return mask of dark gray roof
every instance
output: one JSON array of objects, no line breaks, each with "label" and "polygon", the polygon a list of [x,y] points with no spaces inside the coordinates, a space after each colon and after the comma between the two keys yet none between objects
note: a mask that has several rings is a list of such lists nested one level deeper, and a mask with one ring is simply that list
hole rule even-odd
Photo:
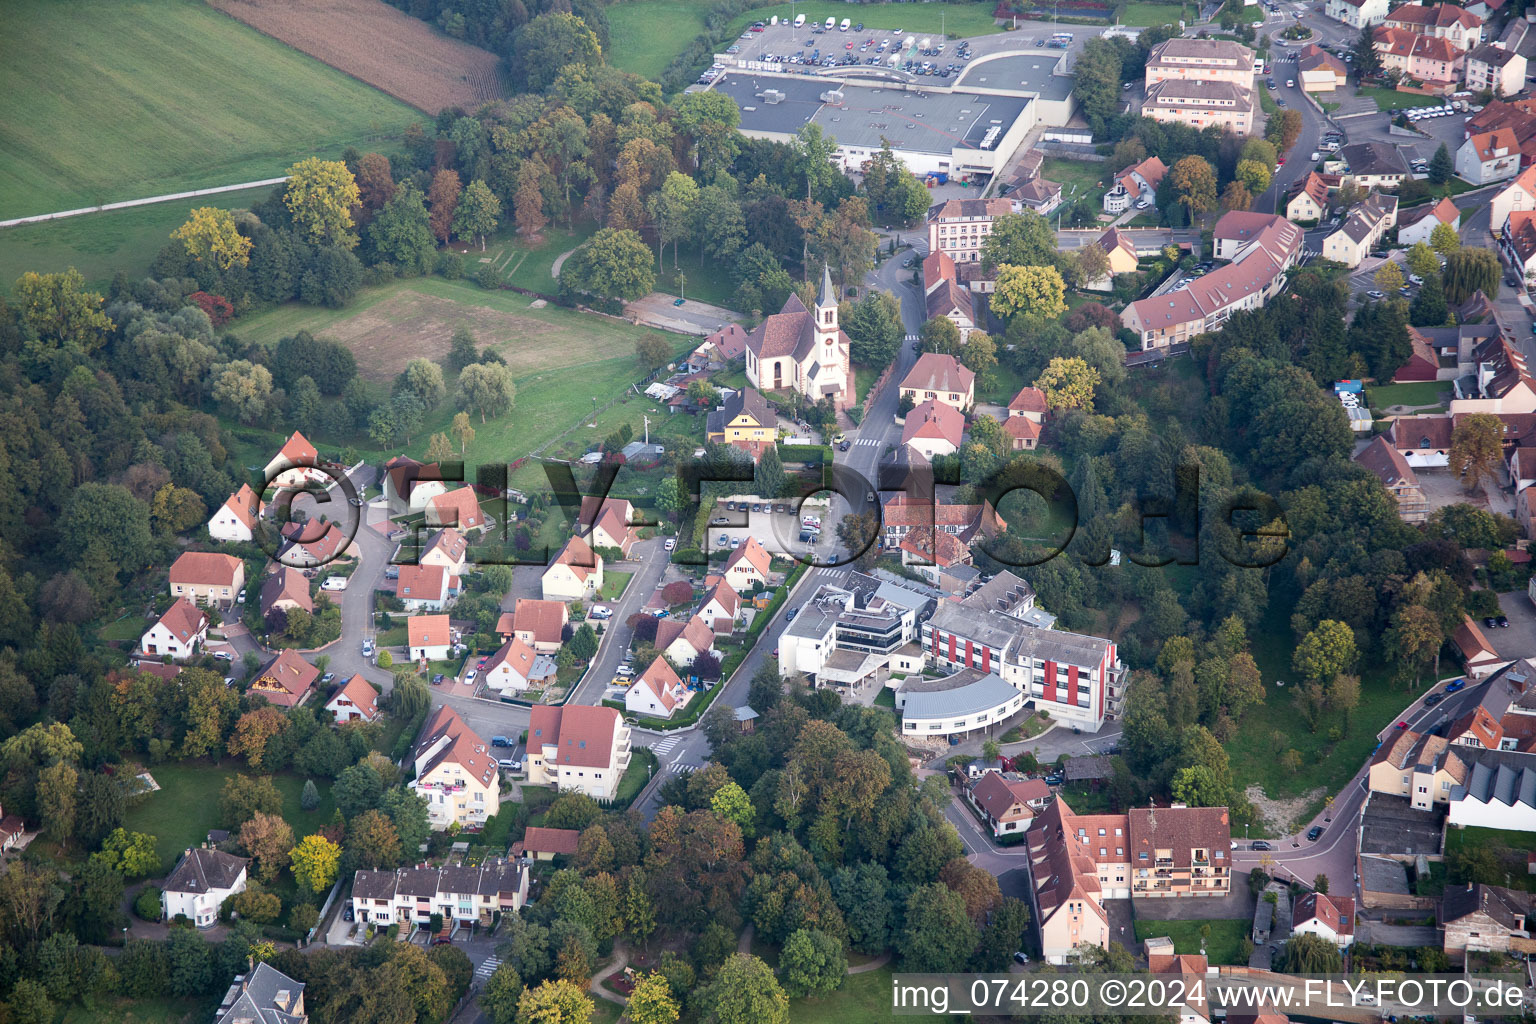
[{"label": "dark gray roof", "polygon": [[245,871],[249,863],[248,859],[236,856],[217,850],[194,848],[186,852],[168,877],[163,887],[166,892],[189,893],[206,893],[218,889],[231,889],[236,883],[241,873]]},{"label": "dark gray roof", "polygon": [[215,1018],[216,1024],[306,1024],[309,1015],[302,1012],[302,1000],[305,984],[292,978],[263,962],[247,975],[238,977],[224,998]]},{"label": "dark gray roof", "polygon": [[1394,145],[1378,142],[1365,142],[1343,146],[1340,151],[1340,155],[1352,173],[1370,175],[1407,175],[1408,168],[1402,155]]},{"label": "dark gray roof", "polygon": [[1113,763],[1111,757],[1103,755],[1093,755],[1068,758],[1065,764],[1065,776],[1068,781],[1106,780],[1113,776]]},{"label": "dark gray roof", "polygon": [[1361,861],[1361,891],[1405,896],[1410,894],[1406,865],[1402,862],[1385,857],[1371,856],[1362,856]]},{"label": "dark gray roof", "polygon": [[1532,909],[1532,898],[1529,894],[1497,886],[1478,884],[1447,885],[1443,895],[1440,919],[1443,924],[1454,922],[1480,911],[1508,930],[1519,930],[1517,916],[1525,917],[1528,924]]},{"label": "dark gray roof", "polygon": [[722,428],[736,417],[744,412],[763,426],[773,426],[776,422],[776,418],[766,400],[756,389],[746,387],[732,395],[723,405]]},{"label": "dark gray roof", "polygon": [[499,858],[489,858],[477,866],[450,865],[437,868],[423,866],[386,871],[359,870],[355,872],[352,890],[352,898],[392,900],[396,895],[434,898],[440,895],[473,893],[483,896],[491,896],[501,892],[514,892],[521,888],[520,875],[524,868],[515,862]]}]

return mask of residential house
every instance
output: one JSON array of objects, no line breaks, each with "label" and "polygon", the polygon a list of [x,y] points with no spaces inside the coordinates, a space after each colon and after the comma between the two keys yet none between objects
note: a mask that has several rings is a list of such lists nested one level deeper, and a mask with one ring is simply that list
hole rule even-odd
[{"label": "residential house", "polygon": [[1517,211],[1536,211],[1536,165],[1528,167],[1520,173],[1506,186],[1495,195],[1490,202],[1490,224],[1502,227],[1507,223],[1511,214]]},{"label": "residential house", "polygon": [[951,199],[936,205],[928,211],[927,218],[929,252],[943,252],[957,262],[979,262],[981,249],[990,233],[996,217],[1014,212],[1011,201],[1005,198],[986,199]]},{"label": "residential house", "polygon": [[1424,205],[1412,210],[1405,211],[1400,215],[1398,223],[1398,245],[1409,246],[1421,241],[1428,245],[1435,228],[1442,224],[1447,224],[1454,230],[1460,227],[1460,211],[1449,198],[1443,198],[1436,203]]},{"label": "residential house", "polygon": [[[1447,468],[1451,438],[1452,424],[1450,416],[1413,416],[1396,418],[1392,422],[1387,435],[1390,442],[1412,468]],[[1419,331],[1410,327],[1410,337]]]},{"label": "residential house", "polygon": [[445,614],[421,614],[407,616],[407,656],[410,661],[416,662],[439,661],[446,659],[452,642],[449,616]]},{"label": "residential house", "polygon": [[1002,423],[1004,433],[1009,437],[1012,450],[1033,450],[1038,446],[1043,422],[1047,408],[1046,400],[1043,392],[1031,386],[1025,386],[1009,404],[1006,417]]},{"label": "residential house", "polygon": [[748,536],[744,542],[730,554],[727,560],[722,574],[726,583],[739,593],[756,591],[766,586],[770,573],[771,558],[764,547],[755,537]]},{"label": "residential house", "polygon": [[255,962],[249,973],[236,975],[215,1013],[214,1024],[308,1024],[309,1016],[305,1009],[303,996],[305,984],[295,980],[265,962]]},{"label": "residential house", "polygon": [[530,825],[526,829],[521,845],[523,854],[534,860],[543,861],[550,861],[556,856],[574,856],[579,848],[580,831],[575,829],[548,828]]},{"label": "residential house", "polygon": [[925,284],[925,303],[928,319],[949,319],[956,327],[963,344],[977,327],[971,292],[958,281],[955,262],[943,252],[934,252],[924,259],[923,265]]},{"label": "residential house", "polygon": [[760,392],[748,386],[731,395],[719,410],[711,411],[707,417],[706,434],[709,441],[717,443],[732,443],[738,441],[758,441],[773,442],[777,436],[777,418]]},{"label": "residential house", "polygon": [[1063,189],[1061,184],[1040,177],[1036,177],[1017,186],[1008,196],[1017,213],[1027,209],[1045,217],[1061,204]]},{"label": "residential house", "polygon": [[990,538],[1002,532],[1006,525],[990,503],[960,505],[938,502],[936,498],[921,500],[910,497],[905,492],[898,492],[886,499],[882,506],[882,549],[895,550],[910,530],[927,528],[954,535],[968,545],[979,535]]},{"label": "residential house", "polygon": [[914,448],[929,460],[939,455],[952,454],[959,450],[965,427],[965,416],[955,408],[934,398],[923,401],[906,414],[900,444]]},{"label": "residential house", "polygon": [[416,561],[420,566],[439,566],[454,576],[462,575],[467,562],[467,542],[464,536],[456,530],[450,528],[438,531],[430,537]]},{"label": "residential house", "polygon": [[186,850],[162,886],[161,900],[164,919],[170,922],[181,916],[197,927],[204,928],[217,923],[220,907],[226,899],[246,890],[248,858],[238,857],[218,850],[195,847]]},{"label": "residential house", "polygon": [[1324,238],[1322,252],[1324,257],[1352,268],[1358,266],[1396,222],[1397,200],[1396,196],[1374,193],[1351,209],[1340,226]]},{"label": "residential house", "polygon": [[207,526],[210,538],[216,541],[240,543],[253,541],[256,528],[264,507],[259,497],[249,484],[243,484],[213,515]]},{"label": "residential house", "polygon": [[244,562],[236,556],[216,553],[187,551],[181,554],[171,565],[168,573],[169,591],[173,598],[186,598],[196,604],[225,607],[233,604],[245,583]]},{"label": "residential house", "polygon": [[573,601],[590,599],[600,592],[603,584],[604,559],[582,538],[573,536],[564,545],[541,577],[542,598],[546,600]]},{"label": "residential house", "polygon": [[514,693],[546,685],[556,677],[557,667],[551,656],[538,654],[529,644],[515,636],[503,644],[487,661],[481,672],[481,678],[487,688],[503,693]]},{"label": "residential house", "polygon": [[1459,883],[1446,885],[1437,918],[1443,930],[1443,952],[1460,958],[1468,952],[1536,952],[1536,929],[1533,925],[1536,915],[1532,894],[1502,887],[1475,883]]},{"label": "residential house", "polygon": [[486,741],[472,731],[453,708],[441,705],[426,721],[413,749],[412,756],[415,772],[410,788],[427,801],[430,822],[434,830],[443,830],[456,823],[461,826],[479,825],[498,812],[500,802],[498,764]]},{"label": "residential house", "polygon": [[1237,261],[1240,253],[1254,244],[1267,231],[1272,231],[1283,218],[1257,212],[1231,211],[1220,217],[1212,229],[1213,256],[1218,260]]},{"label": "residential house", "polygon": [[[1132,302],[1121,315],[1122,323],[1141,337],[1143,350],[1165,349],[1173,345],[1185,343],[1198,334],[1216,330],[1236,310],[1259,308],[1285,286],[1285,271],[1301,256],[1302,231],[1285,219],[1274,215],[1268,224],[1258,229],[1249,241],[1232,252],[1231,262],[1170,292]],[[1222,223],[1235,214],[1228,213],[1216,223],[1218,238],[1229,234]],[[1236,214],[1244,218],[1264,215]]]},{"label": "residential house", "polygon": [[430,498],[425,505],[425,522],[430,527],[453,527],[461,533],[483,528],[488,525],[488,519],[481,509],[475,490],[468,486],[462,486]]},{"label": "residential house", "polygon": [[1341,950],[1346,950],[1353,944],[1355,931],[1355,902],[1353,898],[1310,892],[1297,899],[1292,908],[1292,935],[1309,934],[1314,935],[1336,946]]},{"label": "residential house", "polygon": [[1441,3],[1432,5],[1405,4],[1397,7],[1389,13],[1384,22],[1386,27],[1410,32],[1430,38],[1443,39],[1462,51],[1470,50],[1482,41],[1482,21],[1454,4]]},{"label": "residential house", "polygon": [[1522,764],[1493,764],[1479,760],[1470,767],[1465,783],[1452,790],[1449,805],[1448,824],[1455,827],[1480,827],[1509,831],[1536,832],[1536,758],[1521,754]]},{"label": "residential house", "polygon": [[206,642],[209,619],[205,612],[185,598],[178,598],[157,621],[141,636],[140,652],[143,657],[158,659],[169,656],[172,661],[181,662],[190,660]]},{"label": "residential house", "polygon": [[1457,150],[1455,167],[1457,175],[1472,184],[1480,186],[1515,177],[1520,170],[1521,154],[1519,143],[1513,132],[1507,128],[1475,135],[1466,139]]},{"label": "residential house", "polygon": [[379,717],[380,711],[377,705],[378,691],[360,674],[353,674],[325,704],[325,708],[331,712],[337,725],[356,721],[370,724]]},{"label": "residential house", "polygon": [[[1113,892],[1126,889],[1126,828],[1124,815],[1092,816],[1119,819],[1115,841],[1102,844],[1106,852],[1103,866],[1120,890],[1110,889],[1100,881],[1101,865],[1090,852],[1096,848],[1087,838],[1079,836],[1072,810],[1060,796],[1031,820],[1026,832],[1030,871],[1030,917],[1043,958],[1049,963],[1063,964],[1083,946],[1106,949],[1111,938],[1110,922],[1102,901]],[[1119,849],[1118,856],[1106,851]]]},{"label": "residential house", "polygon": [[1205,977],[1210,968],[1205,954],[1176,954],[1171,940],[1165,937],[1154,937],[1144,940],[1144,947],[1147,957],[1149,974],[1158,979],[1167,978],[1177,980],[1177,987],[1170,987],[1168,1011],[1175,1015],[1179,1024],[1208,1024],[1211,1018],[1209,1004],[1205,997]]},{"label": "residential house", "polygon": [[1536,279],[1536,211],[1518,211],[1509,213],[1505,221],[1499,244],[1509,265],[1518,270],[1528,289]]},{"label": "residential house", "polygon": [[1471,91],[1489,91],[1496,97],[1512,96],[1524,90],[1528,63],[1526,58],[1515,49],[1508,49],[1497,43],[1485,43],[1474,48],[1467,54],[1465,64],[1466,88]]},{"label": "residential house", "polygon": [[749,335],[746,346],[746,377],[749,385],[760,390],[793,390],[813,402],[829,396],[836,404],[846,404],[853,393],[849,338],[838,326],[838,298],[828,269],[824,268],[822,285],[813,311],[807,309],[798,296],[792,293],[779,313],[768,316]]},{"label": "residential house", "polygon": [[1300,52],[1297,71],[1300,86],[1306,93],[1331,93],[1348,85],[1348,69],[1345,61],[1314,44],[1309,44]]},{"label": "residential house", "polygon": [[1373,32],[1373,44],[1383,68],[1399,72],[1404,78],[1415,81],[1434,92],[1448,92],[1456,89],[1463,74],[1466,61],[1465,52],[1445,39],[1423,35],[1402,29],[1383,26]]},{"label": "residential house", "polygon": [[1114,214],[1122,213],[1139,203],[1150,205],[1155,201],[1156,190],[1169,170],[1158,157],[1152,155],[1139,163],[1126,168],[1115,175],[1113,184],[1103,197],[1104,212]]},{"label": "residential house", "polygon": [[1230,819],[1226,807],[1191,808],[1176,804],[1166,808],[1132,808],[1129,813],[1131,896],[1145,898],[1225,896],[1230,892],[1231,857]]},{"label": "residential house", "polygon": [[13,814],[0,814],[0,854],[10,851],[18,846],[25,835],[25,823],[20,816]]},{"label": "residential house", "polygon": [[[529,884],[528,866],[502,857],[489,857],[474,865],[417,866],[388,870],[357,870],[351,888],[351,904],[356,922],[382,929],[398,924],[408,931],[428,928],[433,914],[440,915],[446,930],[491,925],[496,915],[514,914],[526,904]],[[567,830],[528,828],[529,834],[562,832]]]},{"label": "residential house", "polygon": [[279,564],[273,573],[263,583],[260,595],[260,605],[264,621],[274,609],[280,609],[285,613],[297,610],[314,613],[314,601],[311,595],[310,581],[300,569]]},{"label": "residential house", "polygon": [[1368,791],[1406,799],[1413,810],[1433,810],[1436,804],[1447,804],[1455,787],[1462,785],[1467,776],[1467,763],[1443,736],[1403,729],[1379,746],[1368,763],[1366,783]]},{"label": "residential house", "polygon": [[401,565],[396,582],[396,594],[403,604],[406,611],[442,611],[447,607],[451,599],[460,589],[460,579],[440,565]]},{"label": "residential house", "polygon": [[963,365],[952,354],[924,353],[918,357],[912,368],[900,383],[900,398],[910,398],[915,405],[931,399],[950,406],[963,413],[971,407],[974,401],[974,373]]},{"label": "residential house", "polygon": [[[1463,127],[1464,137],[1506,128],[1514,132],[1521,146],[1524,163],[1529,164],[1536,158],[1536,103],[1529,99],[1500,100],[1494,98],[1482,110],[1471,115]],[[1528,61],[1536,56],[1536,36],[1531,36],[1529,50],[1522,48],[1521,52],[1527,56]]]},{"label": "residential house", "polygon": [[1451,640],[1459,655],[1467,675],[1474,680],[1481,679],[1507,664],[1508,659],[1502,659],[1472,618],[1464,614],[1462,623],[1453,633]]},{"label": "residential house", "polygon": [[583,499],[579,518],[574,530],[595,549],[617,549],[622,558],[628,558],[634,545],[638,540],[638,534],[631,524],[637,518],[635,508],[627,500],[610,498],[603,500],[594,495]]},{"label": "residential house", "polygon": [[1428,501],[1414,471],[1397,449],[1382,436],[1376,436],[1353,460],[1376,476],[1398,503],[1399,516],[1407,523],[1418,524],[1427,521],[1429,513]]},{"label": "residential house", "polygon": [[527,743],[528,782],[534,785],[554,785],[560,792],[580,792],[604,801],[614,799],[620,779],[631,761],[630,731],[615,708],[568,704],[561,707],[542,705],[532,708]]},{"label": "residential house", "polygon": [[1168,80],[1215,82],[1251,89],[1254,75],[1254,51],[1235,42],[1224,40],[1174,37],[1157,44],[1150,52],[1146,68],[1146,85],[1148,89]]},{"label": "residential house", "polygon": [[970,802],[983,817],[996,837],[1026,830],[1037,813],[1043,810],[1052,798],[1051,790],[1041,778],[1028,779],[1013,773],[1006,774],[988,770],[967,788],[967,796]]},{"label": "residential house", "polygon": [[1142,115],[1158,122],[1183,124],[1201,130],[1214,126],[1238,135],[1247,135],[1252,132],[1257,104],[1253,89],[1220,81],[1210,81],[1169,78],[1147,88],[1142,110]]},{"label": "residential house", "polygon": [[732,633],[741,615],[741,597],[723,578],[709,593],[695,616],[707,623],[716,635],[728,635]]},{"label": "residential house", "polygon": [[1287,202],[1285,214],[1287,219],[1300,224],[1314,224],[1321,221],[1329,208],[1329,196],[1331,189],[1327,177],[1313,170],[1299,183],[1295,192]]},{"label": "residential house", "polygon": [[319,469],[320,461],[317,450],[300,432],[295,431],[285,442],[279,451],[264,468],[264,478],[268,485],[281,489],[302,489],[309,485],[326,486],[331,479]]},{"label": "residential house", "polygon": [[1363,142],[1343,146],[1338,154],[1348,169],[1344,177],[1345,181],[1367,190],[1397,187],[1410,172],[1405,159],[1396,146],[1380,142]]},{"label": "residential house", "polygon": [[696,372],[708,371],[712,366],[723,367],[744,358],[748,333],[739,324],[729,323],[714,333],[707,336],[689,357],[689,367]]},{"label": "residential house", "polygon": [[1456,380],[1450,410],[1452,418],[1470,413],[1525,414],[1536,412],[1536,380],[1531,377],[1522,354],[1508,341],[1500,335],[1494,335],[1477,346],[1471,354],[1471,371]]},{"label": "residential house", "polygon": [[688,703],[693,694],[677,675],[665,658],[658,655],[641,675],[627,690],[624,698],[626,710],[631,713],[660,718],[669,718],[679,709]]},{"label": "residential house", "polygon": [[901,540],[898,549],[902,564],[914,569],[933,585],[938,585],[941,571],[972,563],[971,549],[954,535],[926,528],[910,530]]},{"label": "residential house", "polygon": [[307,662],[293,649],[283,649],[259,671],[247,691],[264,696],[270,704],[284,708],[296,707],[308,699],[320,674],[319,669]]},{"label": "residential house", "polygon": [[1112,226],[1101,236],[1092,243],[1105,252],[1108,258],[1108,273],[1098,279],[1087,282],[1085,286],[1091,290],[1106,291],[1112,290],[1115,275],[1137,271],[1139,263],[1135,242],[1127,232]]},{"label": "residential house", "polygon": [[537,653],[552,655],[558,653],[564,639],[564,631],[569,619],[569,608],[565,602],[518,598],[512,613],[503,613],[496,631],[506,639],[515,637],[531,647]]},{"label": "residential house", "polygon": [[300,568],[316,568],[328,564],[345,554],[350,545],[348,537],[339,524],[323,520],[309,520],[305,522],[290,522],[281,528],[284,539],[275,558],[280,564]]},{"label": "residential house", "polygon": [[382,487],[391,516],[402,516],[425,512],[429,502],[446,492],[447,486],[443,480],[441,467],[438,463],[424,464],[403,455],[388,461],[384,467]]},{"label": "residential house", "polygon": [[1327,0],[1325,11],[1327,16],[1359,30],[1383,22],[1388,14],[1388,0]]},{"label": "residential house", "polygon": [[698,656],[713,651],[715,634],[709,622],[697,614],[684,621],[679,617],[670,617],[659,620],[654,645],[655,650],[677,664],[690,666]]}]

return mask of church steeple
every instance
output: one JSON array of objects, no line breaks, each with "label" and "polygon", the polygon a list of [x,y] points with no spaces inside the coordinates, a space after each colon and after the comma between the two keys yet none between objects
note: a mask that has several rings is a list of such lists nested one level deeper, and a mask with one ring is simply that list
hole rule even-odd
[{"label": "church steeple", "polygon": [[817,301],[815,314],[817,331],[821,334],[834,333],[838,332],[837,315],[838,304],[830,273],[829,267],[824,264],[823,279]]}]

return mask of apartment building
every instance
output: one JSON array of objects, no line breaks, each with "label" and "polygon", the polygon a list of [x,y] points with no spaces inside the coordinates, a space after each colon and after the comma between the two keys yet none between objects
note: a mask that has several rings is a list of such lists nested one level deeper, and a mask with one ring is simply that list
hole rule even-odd
[{"label": "apartment building", "polygon": [[1473,135],[1466,139],[1456,151],[1455,166],[1457,175],[1472,184],[1481,186],[1512,178],[1519,174],[1521,159],[1520,144],[1513,131],[1506,128]]},{"label": "apartment building", "polygon": [[434,913],[453,927],[490,926],[494,915],[519,911],[526,902],[529,882],[528,865],[502,857],[490,857],[476,865],[457,865],[438,867],[418,866],[387,870],[356,870],[351,892],[351,903],[357,923],[383,928],[397,924],[409,928],[427,928]]},{"label": "apartment building", "polygon": [[933,601],[919,590],[853,573],[848,586],[822,585],[803,606],[781,635],[779,643],[779,669],[781,677],[803,675],[819,686],[833,685],[850,686],[865,680],[887,665],[894,670],[921,671],[924,655],[915,647],[921,619]]},{"label": "apartment building", "polygon": [[1211,81],[1196,79],[1170,78],[1148,87],[1142,109],[1143,115],[1159,122],[1183,124],[1198,129],[1214,127],[1240,135],[1248,135],[1253,131],[1256,103],[1253,90],[1224,81]]},{"label": "apartment building", "polygon": [[172,564],[168,572],[169,592],[173,598],[186,598],[195,604],[223,607],[233,604],[245,584],[245,569],[243,561],[233,555],[189,551],[181,554]]},{"label": "apartment building", "polygon": [[1322,250],[1324,257],[1352,268],[1358,266],[1396,222],[1397,197],[1376,193],[1351,209],[1340,226],[1325,237]]},{"label": "apartment building", "polygon": [[1446,39],[1420,34],[1399,28],[1381,27],[1373,32],[1373,47],[1378,54],[1383,68],[1396,71],[1433,89],[1443,91],[1455,88],[1463,73],[1466,61],[1466,52]]},{"label": "apartment building", "polygon": [[1005,198],[986,199],[950,199],[929,209],[927,217],[929,253],[942,252],[957,262],[979,262],[981,249],[997,217],[1013,213],[1013,203]]},{"label": "apartment building", "polygon": [[568,704],[562,707],[538,706],[532,709],[527,744],[527,768],[530,785],[554,785],[560,792],[580,792],[604,801],[613,799],[620,780],[631,760],[630,731],[615,708]]},{"label": "apartment building", "polygon": [[1498,43],[1483,43],[1467,53],[1465,65],[1466,89],[1473,91],[1488,91],[1497,97],[1514,95],[1524,89],[1528,64],[1527,58],[1514,49],[1505,47]]},{"label": "apartment building", "polygon": [[1180,38],[1167,39],[1152,48],[1146,67],[1146,85],[1148,89],[1167,80],[1219,82],[1251,90],[1254,76],[1254,51],[1235,42],[1225,40]]},{"label": "apartment building", "polygon": [[1481,20],[1461,7],[1452,4],[1443,3],[1431,5],[1406,4],[1393,9],[1382,22],[1386,27],[1410,32],[1431,38],[1443,39],[1463,51],[1473,48],[1483,40],[1483,26]]},{"label": "apartment building", "polygon": [[455,823],[461,826],[481,825],[498,811],[500,799],[498,766],[487,742],[472,731],[452,708],[443,705],[427,719],[413,751],[415,777],[409,787],[428,802],[429,822],[436,831]]}]

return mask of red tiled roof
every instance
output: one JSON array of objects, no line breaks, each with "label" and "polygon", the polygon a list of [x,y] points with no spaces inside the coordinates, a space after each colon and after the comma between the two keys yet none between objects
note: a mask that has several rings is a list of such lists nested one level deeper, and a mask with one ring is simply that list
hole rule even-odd
[{"label": "red tiled roof", "polygon": [[310,590],[309,581],[299,569],[289,566],[279,565],[275,573],[266,580],[262,586],[260,598],[263,614],[267,613],[280,602],[289,602],[306,611],[313,611],[314,605]]},{"label": "red tiled roof", "polygon": [[926,526],[910,530],[901,540],[900,549],[918,556],[942,568],[968,562],[971,556],[968,546],[955,535],[940,531],[936,532]]},{"label": "red tiled roof", "polygon": [[766,578],[770,571],[770,556],[756,538],[749,536],[741,546],[735,549],[727,560],[724,570],[728,577],[733,568],[744,561],[751,565],[761,575]]},{"label": "red tiled roof", "polygon": [[182,553],[174,562],[169,569],[169,581],[174,584],[201,586],[233,586],[237,572],[241,570],[243,564],[240,559],[232,555],[206,552],[189,552]]},{"label": "red tiled roof", "polygon": [[679,618],[668,618],[658,621],[654,648],[659,651],[664,651],[680,638],[685,640],[697,653],[708,650],[712,647],[715,637],[712,629],[697,614],[684,621]]},{"label": "red tiled roof", "polygon": [[616,733],[620,725],[620,713],[613,708],[572,705],[557,707],[541,705],[532,708],[528,736],[528,748],[555,746],[554,765],[561,766],[608,768],[612,760]]},{"label": "red tiled roof", "polygon": [[684,685],[665,658],[658,656],[636,681],[633,687],[644,686],[651,691],[668,714],[683,700]]},{"label": "red tiled roof", "polygon": [[1003,432],[1011,438],[1023,440],[1038,440],[1041,435],[1041,426],[1026,416],[1011,416],[1002,421]]},{"label": "red tiled roof", "polygon": [[906,444],[915,439],[924,438],[944,440],[956,448],[960,446],[964,429],[964,416],[954,407],[935,399],[923,401],[906,414],[901,443]]},{"label": "red tiled roof", "polygon": [[463,560],[467,546],[467,541],[461,533],[454,529],[448,528],[439,531],[433,535],[421,552],[422,558],[435,551],[440,551],[451,561],[456,563]]},{"label": "red tiled roof", "polygon": [[1354,899],[1345,897],[1338,897],[1312,892],[1305,895],[1296,902],[1293,914],[1295,926],[1315,919],[1337,935],[1345,936],[1354,934],[1355,928]]},{"label": "red tiled roof", "polygon": [[396,583],[396,595],[403,600],[419,600],[440,601],[446,595],[449,573],[446,568],[436,565],[401,565]]},{"label": "red tiled roof", "polygon": [[305,661],[299,654],[291,649],[286,649],[281,652],[259,672],[251,689],[264,695],[270,703],[284,707],[296,707],[309,693],[320,674],[319,669]]},{"label": "red tiled roof", "polygon": [[934,353],[923,353],[900,384],[901,388],[965,394],[969,392],[974,382],[974,373],[962,365],[953,355]]},{"label": "red tiled roof", "polygon": [[294,548],[302,549],[314,561],[321,564],[331,561],[348,542],[346,534],[336,522],[311,520],[305,523],[291,522],[284,526],[281,531],[286,540],[279,552],[279,559]]},{"label": "red tiled roof", "polygon": [[408,616],[407,625],[408,646],[447,646],[451,641],[451,632],[448,614]]},{"label": "red tiled roof", "polygon": [[242,484],[239,490],[231,495],[224,504],[237,519],[249,529],[255,530],[261,507],[261,502],[249,484]]},{"label": "red tiled roof", "polygon": [[579,580],[585,580],[590,573],[594,572],[597,565],[597,556],[588,543],[580,537],[571,536],[554,559],[554,564],[566,564]]},{"label": "red tiled roof", "polygon": [[[561,643],[564,626],[568,620],[567,606],[563,602],[524,598],[516,600],[510,631],[531,633],[535,643]],[[498,631],[504,631],[498,624]]]},{"label": "red tiled roof", "polygon": [[1047,411],[1047,403],[1043,392],[1039,389],[1032,386],[1025,386],[1020,390],[1009,404],[1008,408],[1010,411],[1033,412],[1043,414]]},{"label": "red tiled roof", "polygon": [[460,530],[476,528],[484,524],[484,516],[473,488],[467,486],[454,489],[428,499],[426,519],[429,526],[455,526]]},{"label": "red tiled roof", "polygon": [[425,725],[414,749],[413,759],[419,758],[445,737],[450,741],[419,768],[418,779],[445,762],[459,765],[468,774],[488,786],[495,778],[498,767],[487,743],[474,732],[453,709],[445,705],[434,712]]},{"label": "red tiled roof", "polygon": [[295,431],[283,445],[278,454],[286,458],[295,465],[306,465],[313,464],[318,461],[318,451],[301,432]]},{"label": "red tiled roof", "polygon": [[1024,805],[1024,817],[1033,816],[1033,811],[1028,805],[1031,800],[1039,801],[1049,797],[1051,791],[1042,780],[1007,780],[1000,773],[988,771],[971,788],[971,796],[991,818],[1004,821],[1010,809],[1015,803]]},{"label": "red tiled roof", "polygon": [[572,855],[576,853],[579,845],[580,832],[574,829],[550,828],[535,826],[527,826],[522,846],[527,853],[548,853],[558,855]]},{"label": "red tiled roof", "polygon": [[486,676],[504,664],[521,679],[526,680],[531,679],[531,671],[536,655],[532,648],[515,636],[502,645],[488,660],[483,671]]},{"label": "red tiled roof", "polygon": [[355,674],[345,683],[331,699],[328,705],[342,698],[350,701],[369,721],[378,715],[377,700],[377,690],[360,674]]},{"label": "red tiled roof", "polygon": [[192,602],[184,596],[176,600],[158,620],[158,624],[165,626],[176,638],[184,642],[188,642],[207,628],[208,616]]}]

